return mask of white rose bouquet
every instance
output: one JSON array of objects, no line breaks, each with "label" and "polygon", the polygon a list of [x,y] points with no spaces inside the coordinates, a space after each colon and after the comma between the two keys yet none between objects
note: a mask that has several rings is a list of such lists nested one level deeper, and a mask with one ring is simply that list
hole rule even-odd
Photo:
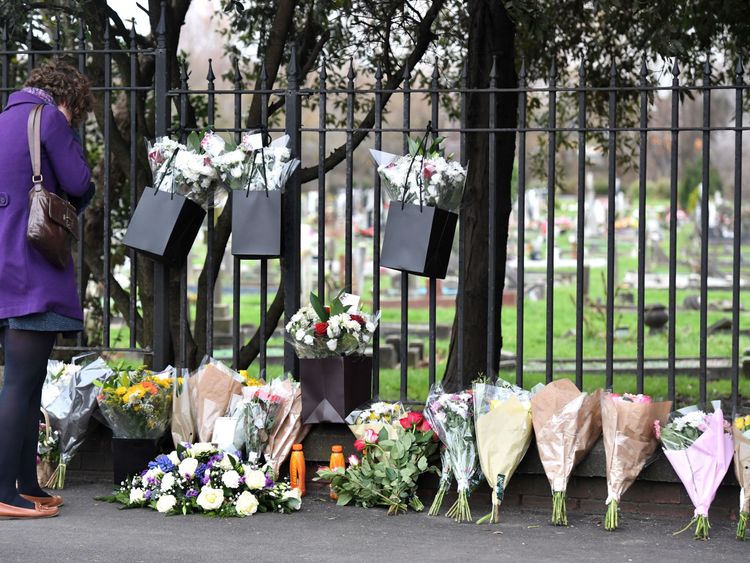
[{"label": "white rose bouquet", "polygon": [[148,465],[148,469],[121,486],[113,495],[98,499],[122,504],[128,507],[148,507],[166,514],[176,514],[201,513],[209,515],[227,517],[240,517],[249,516],[257,512],[274,512],[287,513],[299,510],[301,503],[299,492],[290,488],[287,482],[275,482],[268,467],[245,463],[239,457],[220,451],[210,443],[180,444],[176,450],[167,455],[160,455]]},{"label": "white rose bouquet", "polygon": [[452,160],[452,154],[445,158],[441,153],[441,145],[443,137],[435,137],[427,149],[427,136],[431,130],[429,126],[427,133],[419,142],[409,138],[409,155],[396,155],[371,149],[371,154],[377,165],[377,170],[392,201],[437,207],[450,211],[456,211],[460,205],[468,171],[459,163]]},{"label": "white rose bouquet", "polygon": [[311,305],[303,307],[293,315],[286,327],[288,338],[300,358],[317,358],[363,354],[376,329],[379,315],[373,317],[361,311],[354,311],[350,305],[344,305],[341,300],[342,292],[333,300],[330,306],[323,306],[316,294],[311,293],[310,298]]}]

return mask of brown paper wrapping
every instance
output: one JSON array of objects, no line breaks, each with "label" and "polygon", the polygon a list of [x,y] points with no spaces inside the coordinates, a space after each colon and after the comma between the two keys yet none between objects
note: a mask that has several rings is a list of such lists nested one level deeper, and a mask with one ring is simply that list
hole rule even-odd
[{"label": "brown paper wrapping", "polygon": [[264,455],[268,464],[273,469],[274,475],[277,479],[281,466],[290,454],[293,444],[301,442],[309,431],[310,425],[302,425],[302,398],[300,386],[288,379],[283,382],[294,394],[292,399],[285,402],[282,411],[278,413],[277,418],[264,451]]},{"label": "brown paper wrapping", "polygon": [[607,394],[603,394],[601,400],[602,431],[606,458],[608,496],[605,504],[613,500],[619,502],[623,493],[629,488],[639,475],[647,461],[657,448],[658,441],[653,431],[653,422],[658,419],[663,426],[672,408],[671,401],[646,404],[640,403],[630,403],[611,400]]},{"label": "brown paper wrapping", "polygon": [[191,378],[190,389],[191,405],[198,439],[202,442],[210,442],[213,433],[213,429],[216,419],[226,415],[233,395],[242,395],[242,384],[215,364],[207,364]]},{"label": "brown paper wrapping", "polygon": [[736,428],[733,428],[734,446],[735,450],[734,457],[734,468],[736,478],[741,488],[740,503],[740,512],[750,512],[750,439]]},{"label": "brown paper wrapping", "polygon": [[582,393],[570,380],[562,379],[549,383],[532,397],[532,421],[536,437],[538,452],[553,492],[565,491],[572,470],[585,456],[598,438],[601,432],[601,389],[591,394]]},{"label": "brown paper wrapping", "polygon": [[175,378],[171,427],[171,433],[175,446],[181,443],[193,443],[195,435],[195,428],[191,411],[190,382],[190,377],[184,376],[182,387],[180,390],[177,378]]}]

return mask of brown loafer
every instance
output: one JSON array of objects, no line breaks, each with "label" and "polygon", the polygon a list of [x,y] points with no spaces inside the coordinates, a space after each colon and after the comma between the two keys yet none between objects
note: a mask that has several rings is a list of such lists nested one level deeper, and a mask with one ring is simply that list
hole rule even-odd
[{"label": "brown loafer", "polygon": [[50,508],[37,505],[36,504],[34,509],[23,508],[3,503],[0,503],[0,519],[23,519],[46,518],[57,516],[60,511],[55,507]]},{"label": "brown loafer", "polygon": [[38,505],[45,507],[52,508],[59,507],[63,505],[63,498],[57,495],[53,495],[46,497],[40,497],[23,494],[18,494],[23,498]]}]

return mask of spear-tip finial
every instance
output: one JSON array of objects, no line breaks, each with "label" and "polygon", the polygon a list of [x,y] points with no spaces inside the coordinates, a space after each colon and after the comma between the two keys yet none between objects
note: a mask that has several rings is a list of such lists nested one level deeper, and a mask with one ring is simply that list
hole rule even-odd
[{"label": "spear-tip finial", "polygon": [[492,60],[492,64],[489,75],[490,80],[494,82],[497,76],[497,56],[493,54]]},{"label": "spear-tip finial", "polygon": [[381,64],[380,61],[377,65],[374,77],[375,77],[376,81],[381,81],[383,76],[383,73]]},{"label": "spear-tip finial", "polygon": [[676,78],[677,77],[678,77],[680,73],[680,69],[677,57],[675,57],[673,65],[671,71],[672,76]]},{"label": "spear-tip finial", "polygon": [[212,58],[208,58],[208,70],[207,74],[206,79],[209,82],[214,82],[215,78],[215,76],[212,65]]},{"label": "spear-tip finial", "polygon": [[740,77],[744,75],[744,67],[743,60],[741,52],[738,56],[737,63],[735,68],[735,72],[736,76]]},{"label": "spear-tip finial", "polygon": [[350,57],[350,63],[348,68],[347,77],[350,83],[354,81],[355,74],[353,66],[353,58]]}]

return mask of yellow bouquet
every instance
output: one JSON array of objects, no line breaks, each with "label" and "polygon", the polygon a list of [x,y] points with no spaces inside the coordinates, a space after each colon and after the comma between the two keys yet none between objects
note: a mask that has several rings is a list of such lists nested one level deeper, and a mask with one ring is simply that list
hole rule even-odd
[{"label": "yellow bouquet", "polygon": [[[171,419],[174,379],[172,367],[158,373],[142,368],[132,370],[122,369],[114,370],[112,375],[102,381],[93,382],[101,388],[97,400],[101,411],[116,438],[141,439],[159,439],[164,433]],[[176,379],[179,386],[181,377]]]},{"label": "yellow bouquet", "polygon": [[477,523],[496,523],[499,518],[499,511],[507,485],[527,451],[532,438],[531,393],[501,380],[495,384],[478,382],[473,384],[474,412],[477,444],[481,468],[492,491],[492,512],[480,519]]}]

